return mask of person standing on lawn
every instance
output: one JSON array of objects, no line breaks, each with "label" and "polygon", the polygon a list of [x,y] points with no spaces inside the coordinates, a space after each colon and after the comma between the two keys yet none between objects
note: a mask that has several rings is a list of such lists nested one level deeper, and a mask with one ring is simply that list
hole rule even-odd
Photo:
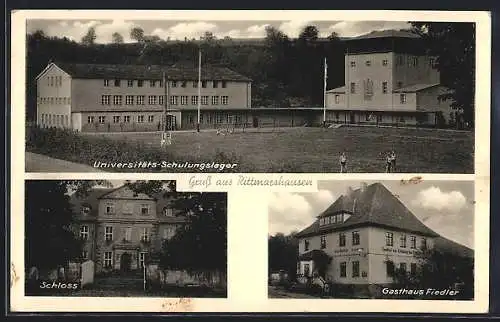
[{"label": "person standing on lawn", "polygon": [[392,172],[395,172],[396,170],[396,155],[394,150],[393,149],[390,156],[391,160],[391,164]]},{"label": "person standing on lawn", "polygon": [[348,170],[346,168],[347,160],[346,153],[345,151],[341,153],[340,160],[340,173],[344,173]]},{"label": "person standing on lawn", "polygon": [[388,153],[386,156],[386,173],[391,173],[392,171],[392,162],[391,153]]}]

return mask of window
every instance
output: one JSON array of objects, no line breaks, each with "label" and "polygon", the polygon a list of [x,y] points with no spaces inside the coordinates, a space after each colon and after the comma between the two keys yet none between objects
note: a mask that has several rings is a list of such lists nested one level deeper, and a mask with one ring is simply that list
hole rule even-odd
[{"label": "window", "polygon": [[148,121],[149,123],[153,123],[154,121],[154,115],[149,115],[148,117]]},{"label": "window", "polygon": [[166,98],[162,95],[161,95],[159,96],[158,97],[158,104],[163,106],[165,104],[165,100],[163,99]]},{"label": "window", "polygon": [[105,229],[105,240],[108,241],[112,241],[113,239],[113,227],[111,226],[106,226]]},{"label": "window", "polygon": [[406,243],[407,239],[405,234],[402,234],[400,237],[400,247],[402,248],[406,248]]},{"label": "window", "polygon": [[128,227],[124,229],[123,239],[126,241],[131,241],[132,232],[132,228],[130,227]]},{"label": "window", "polygon": [[122,105],[122,96],[120,95],[114,95],[113,98],[113,104],[116,105]]},{"label": "window", "polygon": [[366,67],[367,66],[371,66],[371,61],[369,60],[365,62]]},{"label": "window", "polygon": [[169,216],[169,217],[173,216],[173,209],[171,208],[166,207],[164,208],[163,209],[163,213],[165,216]]},{"label": "window", "polygon": [[388,64],[388,60],[386,59],[385,59],[382,61],[382,65],[385,66],[389,65]]},{"label": "window", "polygon": [[350,64],[351,67],[356,67],[356,62],[355,61],[351,61]]},{"label": "window", "polygon": [[188,101],[188,96],[181,96],[181,105],[187,105]]},{"label": "window", "polygon": [[404,63],[404,56],[402,55],[398,55],[397,58],[396,65],[403,65]]},{"label": "window", "polygon": [[119,123],[120,121],[120,116],[113,116],[113,123]]},{"label": "window", "polygon": [[98,119],[99,123],[103,124],[104,122],[105,124],[105,116],[99,116]]},{"label": "window", "polygon": [[325,223],[325,218],[320,218],[320,225],[324,225]]},{"label": "window", "polygon": [[168,239],[172,236],[173,236],[175,232],[175,228],[173,227],[168,227],[163,230],[163,239]]},{"label": "window", "polygon": [[149,229],[146,227],[144,227],[142,231],[141,237],[141,241],[145,242],[149,241]]},{"label": "window", "polygon": [[108,268],[112,267],[112,252],[106,251],[108,252],[104,252],[104,267]]},{"label": "window", "polygon": [[410,247],[411,249],[415,249],[416,247],[416,236],[410,236]]},{"label": "window", "polygon": [[148,98],[148,101],[149,105],[155,105],[157,104],[157,100],[155,99],[158,98],[154,95],[150,95]]},{"label": "window", "polygon": [[429,65],[432,67],[430,68],[435,68],[436,66],[436,59],[431,57],[429,60]]},{"label": "window", "polygon": [[392,248],[393,244],[393,233],[391,232],[386,232],[385,236],[386,246],[391,246]]},{"label": "window", "polygon": [[198,96],[192,96],[191,99],[191,104],[193,105],[197,105],[198,103]]},{"label": "window", "polygon": [[143,95],[139,95],[136,97],[137,101],[137,105],[144,105],[145,103],[145,96]]},{"label": "window", "polygon": [[400,271],[406,273],[407,269],[406,263],[400,263]]},{"label": "window", "polygon": [[105,79],[104,80],[104,87],[109,87],[109,80]]},{"label": "window", "polygon": [[418,58],[419,57],[416,56],[412,57],[412,63],[414,67],[417,67],[418,65]]},{"label": "window", "polygon": [[427,249],[427,242],[426,238],[422,238],[421,243],[421,249],[425,249],[423,250]]},{"label": "window", "polygon": [[371,99],[373,95],[373,82],[371,79],[367,79],[365,80],[364,81],[364,99],[367,100],[371,100]]},{"label": "window", "polygon": [[145,260],[146,254],[145,252],[140,252],[139,255],[139,260],[140,268],[144,268],[145,264]]},{"label": "window", "polygon": [[137,86],[139,87],[143,87],[143,80],[137,80]]},{"label": "window", "polygon": [[159,87],[163,87],[163,80],[159,80]]},{"label": "window", "polygon": [[221,87],[223,88],[227,88],[227,81],[221,81]]},{"label": "window", "polygon": [[101,98],[101,104],[104,105],[110,105],[110,103],[111,95],[102,95]]},{"label": "window", "polygon": [[335,104],[339,104],[340,97],[341,96],[337,94],[334,96],[335,102]]},{"label": "window", "polygon": [[124,204],[122,210],[124,215],[125,214],[133,214],[133,205],[129,203],[125,203],[127,204]]},{"label": "window", "polygon": [[150,211],[150,206],[146,204],[142,204],[141,207],[141,214],[144,215],[148,215]]},{"label": "window", "polygon": [[407,94],[400,94],[400,102],[401,104],[405,104],[407,100],[406,95]]},{"label": "window", "polygon": [[310,276],[310,265],[308,264],[304,264],[304,275],[306,276]]},{"label": "window", "polygon": [[128,80],[127,83],[128,88],[129,87],[133,87],[133,83],[134,81],[132,80]]},{"label": "window", "polygon": [[113,214],[115,213],[114,208],[114,204],[109,203],[107,204],[106,205],[106,214]]},{"label": "window", "polygon": [[218,105],[219,101],[219,96],[212,96],[212,105]]},{"label": "window", "polygon": [[309,250],[309,240],[304,240],[304,250],[307,251]]},{"label": "window", "polygon": [[154,80],[150,80],[150,87],[155,87],[156,85],[156,81]]},{"label": "window", "polygon": [[83,260],[87,260],[88,258],[88,251],[83,250],[81,256]]},{"label": "window", "polygon": [[213,88],[218,88],[218,81],[213,81]]},{"label": "window", "polygon": [[86,225],[82,225],[80,228],[80,239],[85,240],[87,240],[89,236],[89,227]]},{"label": "window", "polygon": [[399,81],[397,83],[397,87],[400,88],[404,87],[403,86],[403,82]]},{"label": "window", "polygon": [[388,82],[383,82],[382,85],[382,93],[387,94],[388,88]]},{"label": "window", "polygon": [[410,266],[410,274],[411,276],[415,276],[417,272],[417,264],[415,263],[411,263]]},{"label": "window", "polygon": [[391,261],[387,261],[386,264],[386,274],[388,277],[392,277],[394,274],[394,263]]},{"label": "window", "polygon": [[89,124],[92,123],[94,123],[94,116],[88,116],[88,118],[87,119]]},{"label": "window", "polygon": [[359,231],[355,231],[353,232],[352,233],[352,245],[359,245],[360,243],[360,238]]},{"label": "window", "polygon": [[350,93],[353,94],[356,92],[356,84],[353,82],[351,82],[350,85]]},{"label": "window", "polygon": [[204,105],[208,105],[208,96],[201,96],[201,104]]},{"label": "window", "polygon": [[182,89],[183,88],[187,87],[187,81],[182,81],[181,84]]},{"label": "window", "polygon": [[140,115],[138,116],[137,117],[137,122],[139,123],[143,123],[144,121],[144,115]]},{"label": "window", "polygon": [[114,82],[114,86],[116,87],[120,87],[120,80],[119,79],[115,79]]},{"label": "window", "polygon": [[198,88],[198,81],[193,81],[193,88]]},{"label": "window", "polygon": [[339,236],[339,247],[345,247],[346,245],[346,237],[344,233],[340,233]]},{"label": "window", "polygon": [[325,249],[326,247],[326,236],[324,235],[320,237],[320,239],[321,249]]},{"label": "window", "polygon": [[221,96],[221,104],[224,105],[228,105],[228,96]]},{"label": "window", "polygon": [[178,103],[178,96],[171,96],[170,99],[170,104],[173,105],[177,105]]},{"label": "window", "polygon": [[171,87],[174,88],[178,87],[177,86],[177,81],[172,81],[171,83]]},{"label": "window", "polygon": [[113,264],[113,252],[104,252],[104,267],[110,268]]},{"label": "window", "polygon": [[352,264],[352,276],[353,278],[361,276],[360,275],[360,271],[359,273],[360,268],[359,265],[359,261],[353,261]]},{"label": "window", "polygon": [[133,105],[134,103],[134,96],[132,95],[126,95],[126,105]]},{"label": "window", "polygon": [[346,267],[347,269],[347,263],[345,262],[341,262],[340,265],[340,277],[347,277],[347,272]]},{"label": "window", "polygon": [[124,116],[124,123],[130,123],[130,117],[131,116],[128,115]]},{"label": "window", "polygon": [[207,86],[207,81],[203,81],[201,82],[202,84],[202,88],[206,88]]}]

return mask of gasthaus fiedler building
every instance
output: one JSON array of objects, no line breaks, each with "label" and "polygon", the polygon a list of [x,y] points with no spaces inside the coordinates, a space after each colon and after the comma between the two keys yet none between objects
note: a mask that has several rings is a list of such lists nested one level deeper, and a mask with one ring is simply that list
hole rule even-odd
[{"label": "gasthaus fiedler building", "polygon": [[421,222],[388,190],[380,182],[369,185],[362,184],[361,188],[354,190],[350,189],[322,213],[317,218],[314,223],[297,234],[300,241],[299,248],[298,275],[313,277],[317,271],[314,260],[316,253],[324,253],[331,257],[331,261],[328,265],[324,279],[329,282],[344,284],[384,285],[393,283],[392,273],[395,268],[399,268],[411,274],[416,273],[422,263],[418,256],[423,248],[430,249],[434,247],[436,239],[441,237]]},{"label": "gasthaus fiedler building", "polygon": [[172,205],[173,197],[164,196],[163,192],[151,196],[140,193],[135,193],[125,185],[114,189],[107,189],[95,188],[86,196],[80,198],[74,195],[70,198],[75,216],[75,229],[83,243],[82,260],[94,260],[96,273],[115,270],[119,270],[123,272],[132,272],[144,268],[145,260],[150,255],[161,250],[163,241],[172,238],[186,223],[186,217],[177,215],[179,211]]},{"label": "gasthaus fiedler building", "polygon": [[437,98],[448,90],[440,85],[440,74],[436,67],[436,57],[427,56],[425,45],[420,37],[414,33],[406,31],[385,30],[374,32],[345,40],[344,70],[345,81],[343,86],[332,89],[326,91],[325,97],[328,114],[327,120],[337,123],[391,124],[407,124],[440,125],[449,121],[451,113],[456,113],[450,108],[451,101],[442,101]]}]

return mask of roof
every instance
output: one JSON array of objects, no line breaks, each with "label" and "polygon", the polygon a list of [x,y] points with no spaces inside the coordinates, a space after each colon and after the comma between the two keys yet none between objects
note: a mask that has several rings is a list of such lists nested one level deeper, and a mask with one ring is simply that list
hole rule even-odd
[{"label": "roof", "polygon": [[397,89],[393,90],[394,94],[395,93],[416,92],[433,87],[441,85],[439,83],[435,83],[429,84],[421,83],[423,84],[415,84],[407,86]]},{"label": "roof", "polygon": [[345,93],[346,89],[345,85],[340,87],[334,88],[326,91],[326,93]]},{"label": "roof", "polygon": [[101,196],[115,190],[115,188],[95,188],[91,190],[84,196],[79,197],[74,192],[70,197],[70,202],[72,206],[74,213],[80,215],[82,206],[89,206],[91,211],[90,212],[90,216],[97,216],[99,199]]},{"label": "roof", "polygon": [[381,38],[421,38],[419,35],[413,32],[404,30],[381,30],[377,31],[373,31],[369,33],[354,37],[346,39],[346,40],[350,41],[351,40],[368,39]]},{"label": "roof", "polygon": [[[413,214],[381,183],[374,183],[363,189],[360,188],[340,197],[322,213],[318,217],[314,223],[297,234],[297,237],[301,237],[312,236],[329,232],[364,226],[370,226],[387,227],[399,230],[435,237],[440,236],[425,225]],[[352,215],[342,223],[319,226],[319,218],[339,213],[346,212]]]},{"label": "roof", "polygon": [[[198,80],[198,70],[195,66],[191,67],[185,64],[181,64],[177,66],[147,65],[126,65],[104,64],[82,64],[74,63],[57,62],[53,63],[74,78],[87,79],[141,79],[145,80],[156,79],[161,80],[165,72],[167,78],[173,80]],[[224,67],[204,66],[201,71],[201,80],[216,80],[239,81],[249,82],[251,79],[236,72],[228,68]]]},{"label": "roof", "polygon": [[303,253],[299,255],[298,259],[302,261],[308,261],[313,260],[320,256],[329,256],[322,250],[314,249],[307,252]]},{"label": "roof", "polygon": [[444,237],[439,237],[435,239],[435,248],[436,248],[446,253],[450,253],[457,256],[468,258],[473,258],[474,256],[474,250],[471,249],[467,247],[456,242],[450,240]]}]

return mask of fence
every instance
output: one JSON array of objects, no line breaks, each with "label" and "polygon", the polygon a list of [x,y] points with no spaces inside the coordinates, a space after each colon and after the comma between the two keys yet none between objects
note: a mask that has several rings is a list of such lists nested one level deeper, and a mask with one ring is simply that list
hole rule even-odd
[{"label": "fence", "polygon": [[174,285],[179,286],[194,285],[198,285],[216,288],[217,287],[225,288],[227,284],[227,273],[218,271],[189,272],[185,270],[163,270],[155,264],[147,265],[146,273],[147,279],[150,284],[162,286]]}]

